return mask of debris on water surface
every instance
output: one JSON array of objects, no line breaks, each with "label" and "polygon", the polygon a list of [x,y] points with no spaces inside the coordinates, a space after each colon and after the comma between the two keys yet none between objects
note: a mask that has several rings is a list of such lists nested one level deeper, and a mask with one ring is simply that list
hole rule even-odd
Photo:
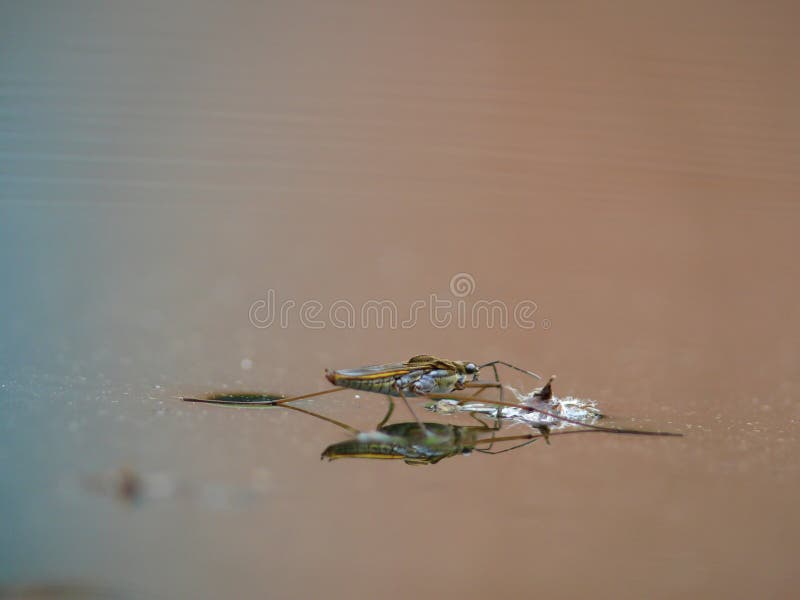
[{"label": "debris on water surface", "polygon": [[130,467],[122,467],[111,472],[89,476],[83,482],[85,489],[94,493],[113,497],[119,501],[125,503],[134,504],[141,499],[144,489],[144,485],[140,475]]},{"label": "debris on water surface", "polygon": [[113,590],[77,582],[32,582],[23,584],[7,585],[0,585],[0,600],[36,600],[53,599],[66,600],[70,599],[81,600],[121,598],[121,596]]},{"label": "debris on water surface", "polygon": [[238,508],[262,497],[265,491],[263,481],[249,486],[228,485],[216,482],[196,482],[180,479],[163,472],[141,473],[127,467],[94,474],[82,480],[83,488],[91,493],[112,498],[124,504],[132,505],[156,501],[181,501],[201,506],[205,508],[220,509]]},{"label": "debris on water surface", "polygon": [[604,417],[595,401],[568,396],[561,398],[553,396],[548,400],[541,399],[538,389],[526,394],[510,386],[505,389],[510,390],[521,405],[539,409],[555,416],[546,415],[540,412],[512,407],[498,407],[486,402],[467,402],[461,404],[456,400],[445,399],[425,405],[430,410],[441,414],[466,413],[477,413],[496,418],[499,409],[501,418],[536,427],[548,426],[552,431],[577,427],[578,424],[557,418],[561,417],[587,425],[595,425]]}]

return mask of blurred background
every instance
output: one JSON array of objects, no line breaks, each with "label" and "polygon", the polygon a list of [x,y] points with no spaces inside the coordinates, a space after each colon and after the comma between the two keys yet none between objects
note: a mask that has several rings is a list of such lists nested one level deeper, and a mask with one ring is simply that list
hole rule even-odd
[{"label": "blurred background", "polygon": [[[789,598],[800,581],[795,563],[800,544],[797,401],[800,386],[797,233],[800,217],[800,20],[795,2],[273,2],[0,0],[0,459],[0,584],[96,588],[135,598],[406,598],[514,596],[647,598]],[[498,456],[474,455],[415,469],[393,461],[318,461],[323,447],[346,436],[329,424],[283,410],[250,410],[182,404],[176,396],[237,388],[294,394],[326,389],[323,371],[406,359],[420,352],[479,362],[500,358],[558,378],[556,393],[593,399],[610,415],[688,434],[683,439],[572,435]],[[432,296],[470,306],[482,300],[532,307],[528,325],[434,323],[423,310],[416,325],[335,327],[326,311],[336,302],[392,301],[405,321],[414,303]],[[380,399],[345,392],[305,404],[365,430],[375,426],[385,407]],[[84,483],[125,467],[149,481],[149,495],[133,506]],[[253,305],[262,310],[272,289],[278,303],[295,302],[286,325],[250,319]],[[306,300],[320,303],[322,328],[304,326],[298,310]],[[470,288],[450,288],[458,273]]]}]

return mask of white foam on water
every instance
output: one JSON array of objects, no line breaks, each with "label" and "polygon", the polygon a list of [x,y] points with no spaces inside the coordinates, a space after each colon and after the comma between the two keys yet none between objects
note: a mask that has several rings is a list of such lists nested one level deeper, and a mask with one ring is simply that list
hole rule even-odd
[{"label": "white foam on water", "polygon": [[[572,423],[559,418],[563,417],[582,424],[593,425],[602,419],[602,414],[594,400],[578,398],[571,396],[561,398],[554,396],[549,401],[543,401],[536,396],[538,389],[526,394],[508,385],[506,389],[510,390],[520,404],[545,411],[555,416],[551,416],[523,408],[501,407],[501,418],[527,424],[533,427],[546,425],[552,430],[560,430],[581,426],[576,423]],[[460,406],[456,400],[445,399],[428,406],[430,410],[444,414],[451,414],[455,412],[473,412],[496,417],[498,408],[488,403],[478,402],[468,402]]]}]

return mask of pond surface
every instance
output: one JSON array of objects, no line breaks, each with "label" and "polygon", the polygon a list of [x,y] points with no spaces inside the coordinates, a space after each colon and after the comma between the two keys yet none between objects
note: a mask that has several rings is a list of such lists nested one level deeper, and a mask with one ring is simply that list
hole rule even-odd
[{"label": "pond surface", "polygon": [[[83,1],[0,3],[0,408],[0,584],[84,585],[132,598],[436,598],[443,597],[786,598],[800,583],[796,562],[800,550],[798,398],[800,387],[798,228],[800,224],[800,37],[795,3],[744,6],[731,3],[469,3],[335,4]],[[298,395],[328,389],[323,370],[399,361],[423,353],[480,363],[500,358],[556,379],[555,394],[588,400],[620,422],[686,433],[683,438],[600,435],[561,436],[496,456],[474,454],[414,468],[399,461],[318,460],[324,448],[348,436],[331,424],[288,410],[235,408],[182,403],[177,396],[244,390]],[[350,391],[299,404],[367,431],[386,410],[381,397]],[[528,392],[532,382],[507,372],[511,384]]]}]

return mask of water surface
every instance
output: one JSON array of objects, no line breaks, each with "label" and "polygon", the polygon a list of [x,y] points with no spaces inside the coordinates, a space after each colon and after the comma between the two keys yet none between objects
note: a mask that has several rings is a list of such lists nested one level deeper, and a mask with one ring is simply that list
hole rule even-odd
[{"label": "water surface", "polygon": [[[790,597],[797,585],[798,519],[798,255],[800,138],[797,11],[791,2],[742,7],[731,3],[455,3],[411,5],[81,1],[0,3],[0,384],[0,583],[77,581],[116,589],[134,597],[380,597],[594,596],[624,598]],[[608,414],[687,433],[683,439],[572,435],[498,456],[472,455],[421,468],[388,461],[318,461],[322,449],[345,435],[329,424],[286,411],[232,409],[182,404],[174,396],[238,389],[299,393],[326,389],[322,370],[401,360],[424,352],[479,362],[502,358],[557,378],[557,394],[592,399]],[[255,327],[248,316],[252,304],[275,290],[279,301],[334,303],[391,300],[404,311],[432,294],[457,302],[449,283],[455,274],[468,273],[476,285],[463,301],[536,302],[535,327],[439,327],[424,317],[413,327],[304,328],[295,311],[287,326]],[[177,481],[195,494],[168,494],[134,505],[85,490],[83,478],[123,467],[166,485]],[[382,400],[348,393],[306,405],[364,429],[375,425],[385,409]]]}]

